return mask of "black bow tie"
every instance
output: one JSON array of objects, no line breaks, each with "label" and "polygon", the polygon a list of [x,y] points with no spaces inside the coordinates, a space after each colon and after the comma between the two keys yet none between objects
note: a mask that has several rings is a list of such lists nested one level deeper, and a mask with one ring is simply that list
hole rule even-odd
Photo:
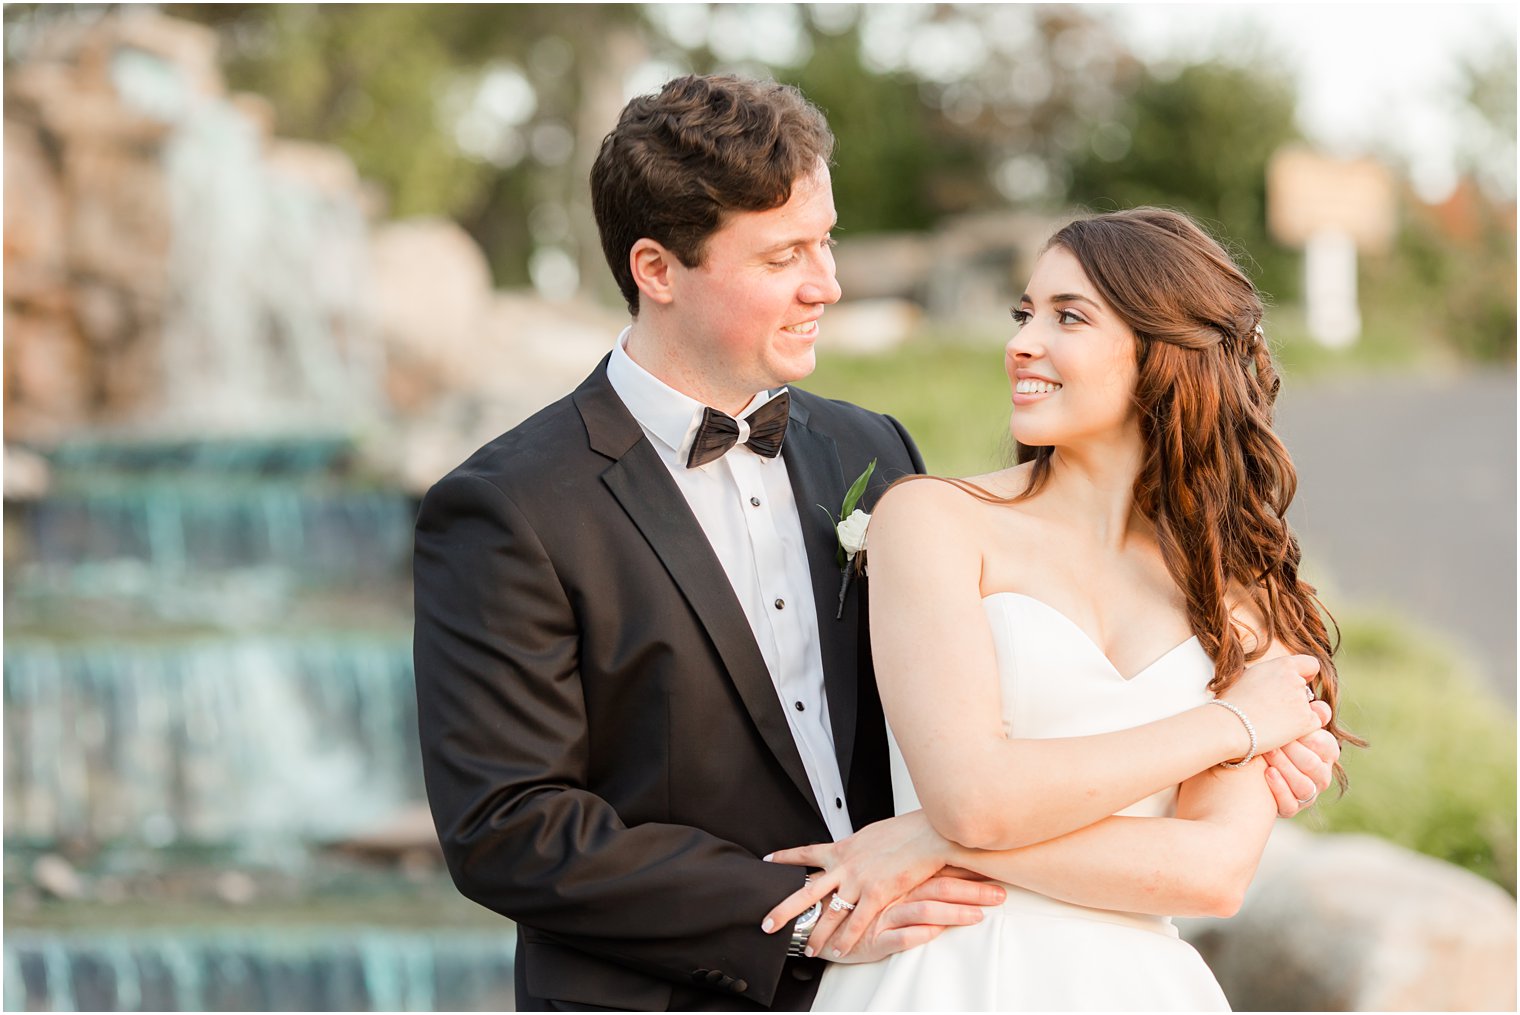
[{"label": "black bow tie", "polygon": [[[774,458],[779,454],[786,431],[789,411],[789,393],[784,391],[744,418],[750,430],[746,444],[754,453],[767,458]],[[689,452],[687,467],[692,468],[704,465],[721,457],[738,442],[739,424],[735,419],[707,406]]]}]

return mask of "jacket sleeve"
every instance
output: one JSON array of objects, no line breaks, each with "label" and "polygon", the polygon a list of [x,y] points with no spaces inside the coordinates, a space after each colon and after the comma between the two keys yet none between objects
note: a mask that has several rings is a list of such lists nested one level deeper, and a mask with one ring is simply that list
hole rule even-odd
[{"label": "jacket sleeve", "polygon": [[892,416],[885,416],[899,436],[912,464],[915,474],[926,474],[927,470],[920,452],[912,438],[902,424]]},{"label": "jacket sleeve", "polygon": [[578,662],[579,636],[572,606],[538,537],[517,506],[495,483],[477,475],[456,472],[433,488],[423,501],[416,529],[414,651],[423,764],[429,801],[451,874],[463,894],[498,913],[550,935],[571,947],[690,987],[697,971],[719,971],[731,990],[769,1006],[785,961],[788,933],[763,934],[759,925],[767,910],[802,885],[802,869],[762,862],[745,849],[692,827],[669,824],[625,825],[609,803],[587,790],[588,730]]}]

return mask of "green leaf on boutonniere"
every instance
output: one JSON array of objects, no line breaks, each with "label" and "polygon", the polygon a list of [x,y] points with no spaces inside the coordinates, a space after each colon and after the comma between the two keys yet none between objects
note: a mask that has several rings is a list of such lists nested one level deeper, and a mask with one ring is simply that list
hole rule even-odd
[{"label": "green leaf on boutonniere", "polygon": [[877,464],[877,459],[873,458],[865,470],[854,482],[845,495],[840,514],[841,519],[847,518],[855,508],[864,492]]},{"label": "green leaf on boutonniere", "polygon": [[869,521],[869,515],[857,508],[877,464],[877,459],[873,458],[865,470],[851,485],[846,493],[835,529],[837,544],[836,559],[841,569],[841,581],[836,619],[841,618],[851,578],[863,560],[865,526]]}]

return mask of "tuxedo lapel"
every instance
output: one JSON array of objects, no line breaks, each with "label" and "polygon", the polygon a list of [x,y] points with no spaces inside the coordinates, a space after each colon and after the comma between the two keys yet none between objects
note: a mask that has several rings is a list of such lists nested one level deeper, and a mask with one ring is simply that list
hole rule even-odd
[{"label": "tuxedo lapel", "polygon": [[725,571],[662,460],[606,380],[605,363],[575,392],[574,399],[586,424],[592,448],[615,460],[602,474],[603,482],[649,543],[708,634],[753,722],[783,769],[822,820],[808,776],[767,667]]},{"label": "tuxedo lapel", "polygon": [[799,514],[812,580],[825,684],[837,760],[842,781],[848,787],[854,747],[858,705],[857,647],[859,632],[859,611],[847,607],[837,620],[841,571],[837,561],[836,516],[847,488],[835,442],[830,436],[807,427],[808,411],[794,398],[787,436],[782,451]]}]

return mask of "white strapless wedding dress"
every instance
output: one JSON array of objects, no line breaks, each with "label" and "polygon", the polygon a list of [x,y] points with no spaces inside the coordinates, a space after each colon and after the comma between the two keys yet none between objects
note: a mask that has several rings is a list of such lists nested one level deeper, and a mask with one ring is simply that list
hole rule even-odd
[{"label": "white strapless wedding dress", "polygon": [[[1008,900],[975,925],[951,928],[930,943],[867,965],[831,964],[822,980],[814,1011],[964,1011],[1228,1010],[1228,1003],[1210,970],[1167,917],[1085,908],[1008,885]],[[1208,700],[1213,664],[1195,637],[1183,642],[1126,680],[1081,628],[1060,612],[1030,596],[1006,591],[983,598],[996,645],[1004,727],[1010,738],[1047,738],[1092,735],[1140,725],[1182,712]],[[896,811],[903,814],[920,806],[896,742],[890,744]],[[1119,812],[1126,815],[1171,816],[1178,792],[1174,786]]]}]

